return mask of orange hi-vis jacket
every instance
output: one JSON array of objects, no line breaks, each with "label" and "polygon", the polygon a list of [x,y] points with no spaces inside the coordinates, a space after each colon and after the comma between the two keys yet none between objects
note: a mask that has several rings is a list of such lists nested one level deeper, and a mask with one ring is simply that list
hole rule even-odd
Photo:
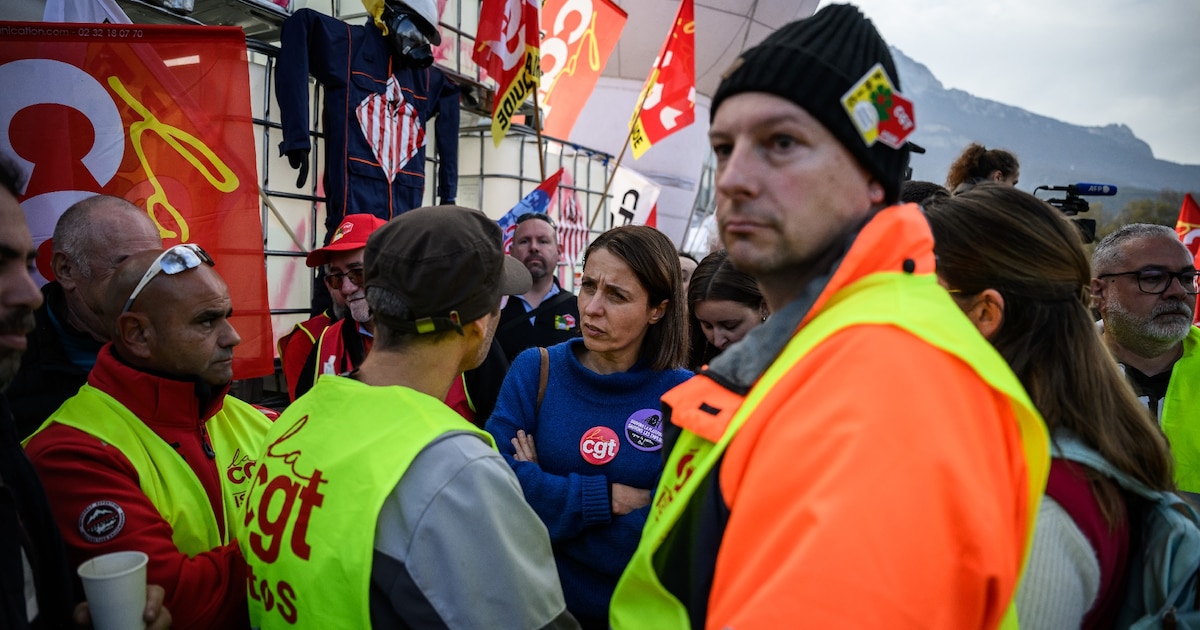
[{"label": "orange hi-vis jacket", "polygon": [[702,373],[663,396],[672,424],[682,430],[671,451],[639,547],[619,583],[610,608],[613,628],[992,628],[1016,623],[1011,604],[1028,547],[1049,464],[1047,431],[1014,374],[935,281],[931,232],[916,205],[905,205],[882,210],[862,230],[823,287],[817,282]]}]

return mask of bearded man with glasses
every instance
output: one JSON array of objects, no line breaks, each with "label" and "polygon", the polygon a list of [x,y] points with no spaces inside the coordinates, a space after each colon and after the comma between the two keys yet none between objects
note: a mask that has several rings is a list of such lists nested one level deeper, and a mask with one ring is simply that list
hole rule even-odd
[{"label": "bearded man with glasses", "polygon": [[1161,426],[1170,443],[1176,466],[1175,475],[1177,485],[1196,505],[1200,505],[1200,421],[1195,406],[1200,403],[1200,329],[1192,325],[1198,292],[1197,273],[1193,257],[1171,227],[1147,224],[1129,224],[1115,231],[1097,245],[1092,258],[1093,275],[1092,288],[1093,300],[1101,315],[1104,339],[1123,369],[1127,379]]},{"label": "bearded man with glasses", "polygon": [[188,244],[134,253],[117,267],[105,294],[104,309],[113,340],[102,347],[86,384],[26,441],[26,450],[44,484],[54,517],[62,531],[72,566],[99,555],[120,550],[137,550],[148,554],[147,581],[163,585],[178,628],[247,628],[246,564],[236,542],[238,516],[251,485],[255,462],[251,457],[271,425],[264,413],[228,394],[233,376],[233,349],[242,340],[228,320],[233,308],[226,283],[217,272],[213,259],[198,245]]},{"label": "bearded man with glasses", "polygon": [[309,268],[323,267],[325,286],[340,314],[337,319],[326,318],[322,325],[320,316],[299,324],[293,332],[279,340],[281,362],[292,400],[307,392],[320,374],[339,374],[351,371],[362,362],[370,348],[374,328],[366,302],[363,281],[363,254],[368,237],[386,221],[368,213],[348,215],[335,231],[328,245],[310,252],[305,259]]}]

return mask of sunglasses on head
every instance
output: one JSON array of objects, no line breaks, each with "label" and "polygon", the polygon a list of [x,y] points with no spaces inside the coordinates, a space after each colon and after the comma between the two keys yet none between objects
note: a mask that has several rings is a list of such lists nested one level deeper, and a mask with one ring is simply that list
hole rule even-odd
[{"label": "sunglasses on head", "polygon": [[132,291],[123,308],[121,314],[129,312],[134,302],[147,285],[160,273],[175,275],[187,270],[196,268],[203,264],[215,266],[214,260],[198,245],[187,243],[173,246],[162,252],[155,260]]}]

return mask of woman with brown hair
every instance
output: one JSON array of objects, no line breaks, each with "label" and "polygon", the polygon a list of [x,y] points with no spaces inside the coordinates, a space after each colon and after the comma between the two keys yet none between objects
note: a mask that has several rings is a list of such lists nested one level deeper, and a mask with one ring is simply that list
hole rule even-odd
[{"label": "woman with brown hair", "polygon": [[[1099,453],[1114,467],[1154,490],[1174,490],[1171,459],[1165,439],[1134,395],[1096,331],[1089,308],[1090,266],[1076,227],[1057,210],[1037,198],[1008,186],[985,183],[956,197],[929,199],[925,206],[935,241],[939,279],[961,308],[1009,364],[1043,417],[1054,442],[1074,438]],[[1021,628],[1110,627],[1120,604],[1130,549],[1129,515],[1122,492],[1114,481],[1089,467],[1055,457],[1038,517],[1034,541],[1016,601]]]},{"label": "woman with brown hair", "polygon": [[544,349],[532,348],[518,355],[505,379],[494,412],[485,427],[516,474],[526,499],[548,529],[567,606],[584,628],[608,628],[608,602],[619,577],[635,550],[647,516],[652,488],[662,468],[663,422],[659,399],[663,393],[691,377],[685,368],[687,333],[680,268],[674,244],[658,230],[645,226],[622,226],[601,234],[586,250],[578,299],[582,337]]},{"label": "woman with brown hair", "polygon": [[692,332],[692,345],[689,359],[690,369],[697,370],[767,319],[769,310],[757,282],[749,275],[735,269],[729,261],[725,249],[707,255],[695,269],[687,292],[689,321]]},{"label": "woman with brown hair", "polygon": [[950,166],[946,182],[946,188],[956,195],[966,191],[981,183],[992,182],[1015,187],[1019,179],[1019,164],[1014,153],[1001,149],[989,150],[977,143],[971,143]]}]

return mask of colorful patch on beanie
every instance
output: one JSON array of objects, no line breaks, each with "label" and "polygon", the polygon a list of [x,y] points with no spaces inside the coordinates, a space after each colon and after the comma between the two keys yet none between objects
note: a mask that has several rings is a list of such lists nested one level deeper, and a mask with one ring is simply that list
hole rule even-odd
[{"label": "colorful patch on beanie", "polygon": [[908,137],[916,128],[912,102],[895,90],[894,84],[881,64],[877,63],[852,87],[842,97],[843,106],[868,147],[880,142],[895,149],[901,148]]}]

